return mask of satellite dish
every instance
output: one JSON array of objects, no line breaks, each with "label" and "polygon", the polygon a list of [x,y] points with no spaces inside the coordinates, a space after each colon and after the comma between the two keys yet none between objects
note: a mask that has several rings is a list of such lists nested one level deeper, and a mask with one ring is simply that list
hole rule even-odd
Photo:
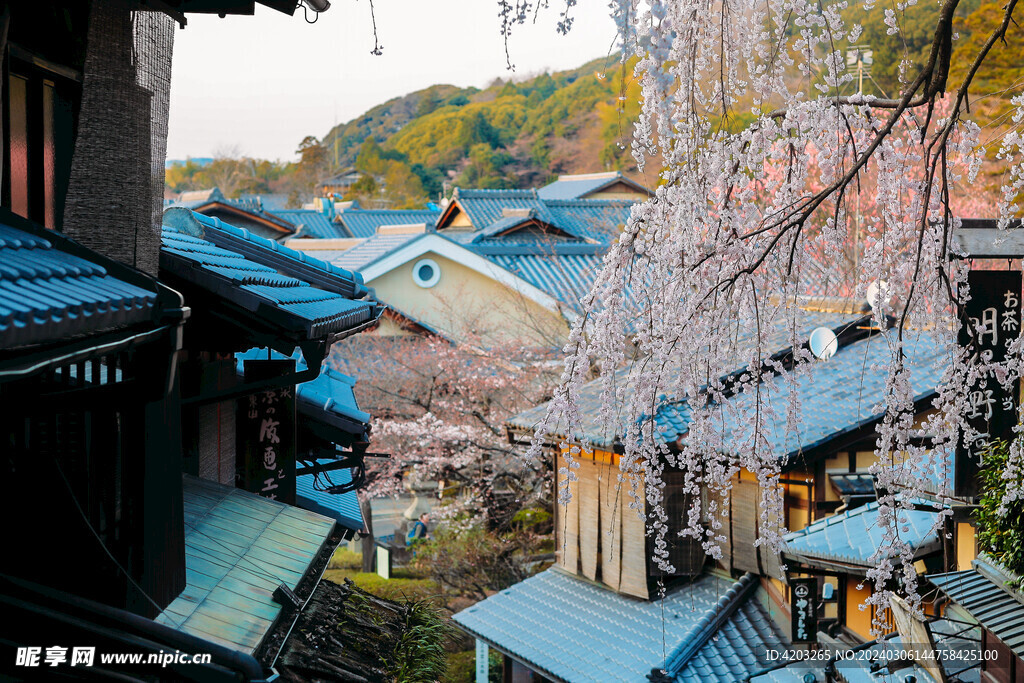
[{"label": "satellite dish", "polygon": [[873,310],[877,308],[880,304],[887,303],[891,297],[891,289],[887,282],[879,279],[872,282],[868,287],[866,293],[866,300]]},{"label": "satellite dish", "polygon": [[819,327],[812,331],[809,338],[809,346],[812,354],[820,360],[828,360],[834,355],[838,347],[838,340],[834,332],[830,329],[826,327]]}]

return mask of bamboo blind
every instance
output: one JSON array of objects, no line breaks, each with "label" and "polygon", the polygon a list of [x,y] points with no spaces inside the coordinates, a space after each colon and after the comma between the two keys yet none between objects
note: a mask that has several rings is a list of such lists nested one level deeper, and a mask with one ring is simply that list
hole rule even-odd
[{"label": "bamboo blind", "polygon": [[[645,599],[649,598],[647,587],[646,537],[644,520],[638,517],[637,510],[629,508],[632,499],[625,484],[620,494],[621,503],[624,507],[622,517],[622,552],[620,586],[618,591]],[[640,500],[641,512],[646,511],[641,487]]]},{"label": "bamboo blind", "polygon": [[735,570],[760,573],[757,551],[754,545],[757,537],[757,525],[759,488],[757,482],[740,479],[735,481],[731,492],[732,496],[732,565]]},{"label": "bamboo blind", "polygon": [[596,580],[597,576],[598,557],[600,540],[599,535],[599,513],[600,507],[599,498],[600,484],[599,480],[602,470],[601,466],[591,460],[583,460],[578,471],[580,479],[578,483],[579,489],[579,525],[580,557],[582,574],[592,580]]},{"label": "bamboo blind", "polygon": [[599,483],[600,495],[600,533],[602,581],[616,592],[620,587],[622,543],[623,496],[618,481],[618,467],[605,465],[601,467],[602,476]]},{"label": "bamboo blind", "polygon": [[[567,505],[562,508],[562,517],[556,531],[556,549],[560,554],[558,558],[558,564],[564,569],[574,574],[578,573],[579,555],[579,481],[569,481],[569,490],[572,498]],[[562,456],[558,456],[558,490],[561,491],[567,476],[561,473],[562,468],[566,467],[566,461]]]}]

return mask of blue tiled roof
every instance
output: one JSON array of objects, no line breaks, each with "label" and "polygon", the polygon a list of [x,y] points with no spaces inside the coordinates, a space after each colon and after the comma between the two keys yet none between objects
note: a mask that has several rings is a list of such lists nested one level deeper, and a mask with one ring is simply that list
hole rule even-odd
[{"label": "blue tiled roof", "polygon": [[786,643],[768,613],[756,597],[751,597],[741,603],[729,617],[704,643],[674,676],[681,683],[732,683],[743,680],[752,672],[767,668],[767,650],[781,650],[786,648]]},{"label": "blue tiled roof", "polygon": [[248,201],[258,201],[263,210],[276,213],[280,210],[285,209],[289,200],[289,196],[284,193],[248,194],[244,193],[239,196],[239,200]]},{"label": "blue tiled roof", "polygon": [[45,343],[80,335],[91,334],[124,327],[154,318],[157,293],[113,277],[102,266],[56,247],[60,242],[58,237],[48,239],[26,231],[0,224],[0,349]]},{"label": "blue tiled roof", "polygon": [[335,523],[332,519],[228,486],[186,475],[183,479],[184,489],[186,588],[155,620],[159,623],[239,651],[254,653],[280,616],[283,607],[272,597],[281,583],[295,590],[333,531]]},{"label": "blue tiled roof", "polygon": [[601,267],[603,256],[602,250],[596,250],[588,254],[563,254],[551,249],[552,253],[518,253],[511,249],[503,253],[483,253],[485,257],[552,296],[572,310],[580,309],[579,302],[589,291]]},{"label": "blue tiled roof", "polygon": [[[906,647],[897,632],[854,648],[858,655],[831,660],[831,674],[826,674],[822,660],[812,661],[798,660],[767,670],[749,672],[752,676],[743,680],[753,683],[806,683],[808,674],[813,674],[816,681],[840,680],[849,683],[904,683],[913,677],[921,683],[935,683],[933,676],[918,662],[913,663],[906,658]],[[980,683],[980,672],[974,663],[980,661],[980,630],[958,620],[929,618],[927,624],[935,643],[937,654],[935,658],[951,681],[966,683]],[[921,643],[909,643],[911,647],[920,647]],[[891,663],[891,668],[885,667],[884,663]]]},{"label": "blue tiled roof", "polygon": [[[878,563],[872,558],[884,542],[885,528],[879,526],[880,505],[876,500],[855,509],[819,520],[801,530],[786,535],[783,553],[786,557],[813,565],[817,561],[868,568]],[[940,539],[934,527],[942,514],[937,510],[915,509],[896,511],[900,530],[900,539],[914,549],[917,555],[927,554],[941,547]]]},{"label": "blue tiled roof", "polygon": [[[615,183],[624,182],[631,185],[636,184],[618,172],[613,173],[599,173],[576,176],[562,176],[557,180],[544,186],[537,190],[539,197],[544,200],[565,200],[578,199]],[[639,187],[638,191],[644,189]]]},{"label": "blue tiled roof", "polygon": [[[585,384],[579,394],[579,405],[582,431],[578,435],[597,447],[609,447],[625,430],[627,416],[621,415],[622,421],[615,433],[609,433],[600,420],[601,396],[604,381],[599,379]],[[690,407],[684,400],[664,403],[656,414],[655,419],[667,441],[673,441],[687,432],[690,419]],[[834,330],[839,330],[862,318],[862,314],[811,311],[801,310],[797,328],[803,331],[801,337],[806,338],[813,329],[824,326]],[[547,403],[520,413],[507,422],[513,429],[531,433],[545,416]],[[789,325],[780,325],[768,335],[764,343],[765,349],[775,349],[780,353],[789,347]],[[621,388],[627,385],[632,367],[627,366],[616,371],[616,382]],[[736,359],[745,358],[751,340],[739,339]],[[564,425],[555,429],[554,437],[565,437]],[[737,371],[741,362],[737,360]]]},{"label": "blue tiled roof", "polygon": [[211,218],[179,208],[172,208],[165,212],[161,254],[161,269],[258,315],[275,325],[311,339],[355,329],[374,320],[380,311],[373,302],[361,300],[368,293],[358,275],[342,269]]},{"label": "blue tiled roof", "polygon": [[464,190],[460,188],[452,198],[467,213],[474,230],[467,239],[476,238],[475,231],[493,231],[492,226],[497,223],[504,226],[514,227],[512,220],[519,218],[507,216],[507,210],[530,211],[537,220],[547,223],[579,238],[605,243],[613,241],[629,217],[631,208],[635,202],[627,200],[591,199],[556,200],[543,200],[536,190]]},{"label": "blue tiled roof", "polygon": [[359,244],[345,251],[335,252],[327,259],[334,265],[354,271],[358,271],[417,238],[423,236],[419,234],[376,234],[367,238]]},{"label": "blue tiled roof", "polygon": [[[359,531],[365,528],[356,491],[350,491],[340,494],[336,494],[320,489],[334,485],[340,486],[350,484],[352,480],[350,469],[341,469],[319,474],[319,483],[317,483],[317,477],[311,474],[298,476],[296,480],[297,504],[302,508],[334,519],[343,526],[354,531]],[[315,462],[320,465],[329,465],[331,460],[322,459]]]},{"label": "blue tiled roof", "polygon": [[503,218],[503,210],[508,209],[533,209],[540,220],[546,220],[548,216],[543,203],[538,196],[536,190],[529,189],[517,190],[483,190],[458,188],[453,197],[467,214],[474,228],[478,230]]},{"label": "blue tiled roof", "polygon": [[275,210],[273,214],[293,225],[297,232],[301,232],[301,236],[324,239],[343,237],[342,228],[321,212],[312,210]]},{"label": "blue tiled roof", "polygon": [[369,237],[375,234],[380,226],[395,225],[424,224],[432,227],[441,213],[437,211],[421,210],[387,210],[349,209],[338,213],[337,218],[351,237]]},{"label": "blue tiled roof", "polygon": [[[745,597],[753,604],[750,610],[740,611],[739,599],[723,604],[735,582],[705,573],[692,583],[669,591],[664,600],[644,601],[624,596],[557,569],[549,569],[454,615],[453,620],[463,629],[521,660],[543,675],[568,682],[644,681],[652,669],[665,667],[682,681],[693,680],[706,670],[712,672],[706,682],[735,680],[765,660],[765,649],[782,641],[748,592]],[[714,629],[715,621],[723,608],[735,610],[719,629]],[[689,643],[702,645],[694,652],[683,653]]]},{"label": "blue tiled roof", "polygon": [[545,202],[546,209],[551,218],[551,223],[574,234],[602,242],[609,242],[615,239],[629,218],[634,201],[620,200],[586,199],[569,201],[553,201]]},{"label": "blue tiled roof", "polygon": [[[297,408],[299,412],[351,434],[359,441],[365,440],[368,435],[370,427],[371,415],[359,409],[354,392],[357,380],[328,366],[322,366],[320,373],[316,379],[297,385],[296,390]],[[236,354],[237,372],[242,373],[245,361],[268,357],[268,349],[255,348],[243,353]],[[296,368],[301,371],[306,369],[306,365],[297,351],[293,356],[296,360]],[[279,359],[287,358],[283,354],[270,350],[269,357]]]},{"label": "blue tiled roof", "polygon": [[990,563],[989,557],[983,556],[973,562],[974,569],[940,574],[928,574],[927,579],[1012,650],[1018,658],[1024,658],[1024,594],[1011,588],[1014,584],[1013,578]]},{"label": "blue tiled roof", "polygon": [[[887,369],[891,360],[890,333],[881,333],[842,347],[830,360],[812,363],[807,376],[802,376],[795,384],[790,374],[775,376],[762,383],[759,390],[763,399],[780,418],[765,422],[760,432],[771,451],[779,457],[791,460],[798,455],[835,438],[876,421],[884,415],[884,407],[881,402],[886,393]],[[946,363],[943,353],[930,336],[906,334],[905,339],[906,365],[911,375],[911,390],[915,400],[924,400],[935,392]],[[718,413],[724,435],[731,442],[746,443],[751,435],[754,398],[751,394],[736,394],[723,402]],[[785,417],[794,392],[801,405],[800,421],[795,434],[787,431]],[[681,409],[671,403],[659,410],[659,420],[679,421],[670,417]]]}]

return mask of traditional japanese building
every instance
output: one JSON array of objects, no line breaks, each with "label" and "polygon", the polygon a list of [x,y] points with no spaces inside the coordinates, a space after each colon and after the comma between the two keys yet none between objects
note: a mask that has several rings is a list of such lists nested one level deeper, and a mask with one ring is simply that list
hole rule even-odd
[{"label": "traditional japanese building", "polygon": [[[16,524],[0,565],[2,676],[33,677],[44,658],[48,679],[125,678],[124,664],[104,658],[112,653],[142,657],[128,677],[215,681],[270,681],[294,626],[310,603],[337,620],[346,610],[319,580],[337,543],[363,527],[353,492],[360,484],[371,418],[355,404],[352,379],[321,367],[333,343],[375,324],[382,311],[357,275],[287,249],[250,231],[178,206],[161,215],[160,191],[172,26],[189,11],[251,12],[253,3],[201,3],[181,0],[154,7],[129,2],[27,3],[7,7],[1,16],[4,63],[5,174],[0,219],[0,428],[11,491],[3,509]],[[266,4],[290,13],[297,3],[266,0]],[[302,658],[303,671],[319,666],[308,652]]]},{"label": "traditional japanese building", "polygon": [[[769,447],[780,459],[783,518],[775,522],[783,536],[782,556],[754,543],[763,520],[760,489],[753,475],[744,471],[733,481],[728,512],[717,518],[723,559],[710,562],[699,544],[675,534],[689,502],[671,468],[666,469],[665,507],[670,521],[666,541],[675,576],[665,576],[653,560],[653,540],[641,519],[627,508],[647,504],[642,482],[632,498],[629,482],[617,482],[621,430],[605,430],[598,417],[602,382],[585,386],[580,395],[582,433],[571,435],[588,441],[594,451],[579,454],[568,507],[556,507],[556,567],[547,572],[591,588],[596,602],[614,614],[613,604],[632,605],[637,598],[659,604],[660,585],[667,586],[666,596],[682,595],[710,577],[755,577],[756,593],[782,643],[807,639],[794,631],[794,586],[809,586],[815,607],[813,631],[826,631],[851,644],[870,640],[871,613],[857,609],[870,592],[859,586],[882,541],[868,468],[873,460],[874,428],[884,415],[865,397],[884,391],[884,375],[864,372],[864,368],[886,363],[889,351],[885,333],[872,328],[870,316],[855,306],[820,301],[800,315],[799,327],[804,337],[821,326],[836,333],[838,350],[828,359],[813,362],[800,382],[792,382],[787,375],[770,376],[761,384],[777,414],[784,415],[789,401],[801,401],[804,417],[797,434],[788,434],[784,424],[769,424],[765,432]],[[505,594],[524,603],[544,603],[549,597],[528,580],[455,616],[456,622],[481,640],[543,677],[559,680],[595,680],[587,673],[556,672],[530,654],[534,640],[528,619],[507,621],[500,617]],[[907,345],[914,392],[920,416],[929,411],[943,363],[941,352],[923,339]],[[911,532],[910,543],[925,563],[942,559],[940,508],[926,502],[900,519]],[[677,448],[687,437],[690,410],[685,401],[665,400],[652,418],[669,448]],[[732,394],[721,405],[723,443],[745,442],[751,396]],[[547,408],[542,406],[517,416],[508,426],[513,444],[529,440]],[[652,668],[678,681],[684,676],[652,648],[646,659]],[[558,425],[549,437],[556,472],[566,466],[557,446],[570,436]],[[792,355],[784,329],[774,335],[775,360],[785,366]],[[725,666],[704,672],[705,680],[743,680]],[[667,643],[679,649],[693,648],[664,627]],[[599,660],[605,653],[601,639],[594,639],[588,656]],[[580,618],[579,629],[596,628],[599,616]],[[559,620],[576,623],[575,613],[556,609]],[[766,670],[773,668],[764,656],[756,661]],[[571,633],[572,627],[561,623],[560,630]]]}]

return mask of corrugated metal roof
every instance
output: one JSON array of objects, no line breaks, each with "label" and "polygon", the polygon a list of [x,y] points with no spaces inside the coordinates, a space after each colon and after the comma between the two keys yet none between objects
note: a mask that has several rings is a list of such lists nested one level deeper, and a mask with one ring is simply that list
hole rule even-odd
[{"label": "corrugated metal roof", "polygon": [[224,223],[186,210],[171,208],[165,214],[161,253],[161,269],[265,318],[269,323],[314,338],[353,329],[374,319],[380,312],[373,302],[358,299],[368,294],[359,276]]},{"label": "corrugated metal roof", "polygon": [[0,225],[0,347],[7,348],[44,343],[79,335],[90,334],[124,327],[154,318],[156,291],[150,291],[111,276],[103,266],[54,247],[52,240],[6,225]]},{"label": "corrugated metal roof", "polygon": [[984,561],[975,561],[976,569],[942,574],[928,574],[927,579],[972,616],[984,628],[992,633],[1019,657],[1024,658],[1024,595],[1016,591],[1012,592],[1004,587],[1010,579]]},{"label": "corrugated metal roof", "polygon": [[389,225],[400,225],[425,224],[429,227],[433,226],[440,215],[440,211],[420,210],[389,210],[349,209],[337,213],[337,219],[349,234],[340,236],[363,237],[369,237],[377,233],[379,227]]},{"label": "corrugated metal roof", "polygon": [[293,225],[299,237],[309,237],[323,239],[331,239],[345,236],[341,227],[321,212],[313,210],[277,210],[272,213]]},{"label": "corrugated metal roof", "polygon": [[[765,659],[764,650],[772,644],[781,644],[781,639],[759,608],[738,611],[739,601],[729,602],[730,592],[738,586],[734,581],[707,574],[698,577],[693,583],[671,589],[663,600],[643,601],[624,596],[558,569],[549,569],[454,615],[455,622],[465,630],[523,661],[543,675],[566,682],[644,681],[652,669],[666,667],[683,682],[704,676],[706,681],[736,680]],[[692,639],[698,639],[703,645],[681,663],[681,673],[672,668],[672,662]],[[713,629],[722,608],[733,612],[720,628]],[[757,603],[746,592],[744,604]]]},{"label": "corrugated metal roof", "polygon": [[[364,529],[364,521],[360,510],[357,493],[353,491],[337,494],[322,489],[326,487],[348,485],[352,480],[350,469],[340,469],[319,475],[319,483],[316,476],[311,474],[296,477],[297,504],[302,508],[334,519],[345,528],[357,531]],[[320,465],[329,465],[331,460],[322,459],[314,461]]]},{"label": "corrugated metal roof", "polygon": [[[812,566],[816,566],[815,560],[867,568],[877,565],[876,553],[886,544],[884,537],[887,528],[879,526],[880,506],[876,500],[849,511],[816,521],[799,531],[787,534],[784,538],[785,546],[782,551],[785,556]],[[922,509],[900,510],[896,511],[901,540],[915,550],[916,557],[941,549],[941,544],[938,532],[935,528],[941,517],[940,511]]]},{"label": "corrugated metal roof", "polygon": [[273,593],[282,582],[294,591],[331,534],[335,524],[334,520],[232,487],[184,475],[184,490],[186,565],[186,589],[155,619],[159,623],[243,652],[254,653],[280,615],[283,607],[273,599]]}]

